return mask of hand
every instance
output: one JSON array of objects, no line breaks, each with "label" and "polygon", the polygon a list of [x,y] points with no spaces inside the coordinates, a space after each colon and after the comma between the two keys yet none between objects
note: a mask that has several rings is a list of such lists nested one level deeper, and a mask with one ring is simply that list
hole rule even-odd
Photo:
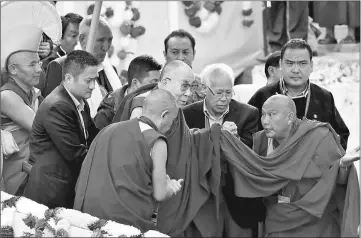
[{"label": "hand", "polygon": [[352,150],[348,152],[341,158],[340,163],[341,166],[348,166],[352,164],[354,162],[360,159],[360,146],[358,146],[358,147],[353,150]]},{"label": "hand", "polygon": [[222,128],[223,129],[228,131],[232,134],[236,136],[238,136],[238,133],[236,124],[233,122],[227,121],[223,123]]},{"label": "hand", "polygon": [[176,180],[174,179],[169,179],[171,178],[167,175],[166,174],[167,178],[167,182],[168,190],[171,190],[174,195],[178,193],[176,192],[179,192],[182,187],[182,185],[183,179]]},{"label": "hand", "polygon": [[44,57],[43,58],[48,56],[50,52],[51,48],[50,43],[48,42],[41,42],[39,46],[39,48],[38,53],[40,57]]}]

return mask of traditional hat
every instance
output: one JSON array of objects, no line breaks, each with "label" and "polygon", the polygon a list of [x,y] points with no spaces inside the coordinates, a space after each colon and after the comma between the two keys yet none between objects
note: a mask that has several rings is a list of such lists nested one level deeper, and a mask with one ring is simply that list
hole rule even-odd
[{"label": "traditional hat", "polygon": [[4,68],[8,56],[17,51],[25,50],[34,51],[38,51],[40,42],[41,42],[43,31],[54,43],[58,43],[61,38],[62,30],[61,20],[57,11],[53,5],[47,1],[8,1],[1,3],[1,68]]}]

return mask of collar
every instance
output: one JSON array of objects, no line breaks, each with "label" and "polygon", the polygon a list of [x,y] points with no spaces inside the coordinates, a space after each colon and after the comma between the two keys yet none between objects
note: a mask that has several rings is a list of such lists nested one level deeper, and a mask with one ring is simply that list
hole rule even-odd
[{"label": "collar", "polygon": [[209,118],[215,121],[217,121],[223,118],[228,114],[229,110],[229,106],[228,104],[227,108],[222,114],[219,118],[216,118],[210,114],[208,110],[206,105],[206,101],[204,99],[203,101],[203,111],[207,118]]},{"label": "collar", "polygon": [[291,98],[297,98],[306,97],[308,95],[310,86],[310,81],[309,79],[306,87],[300,94],[299,94],[295,96],[290,96],[289,94],[289,90],[286,86],[283,78],[281,78],[280,81],[280,86],[281,92],[282,94],[290,97]]},{"label": "collar", "polygon": [[66,51],[60,46],[59,46],[57,51],[57,55],[60,57],[65,56],[66,55]]},{"label": "collar", "polygon": [[103,70],[104,70],[104,68],[103,63],[99,63],[98,68],[98,73]]},{"label": "collar", "polygon": [[80,112],[84,110],[84,106],[85,104],[83,100],[82,100],[79,102],[70,92],[65,86],[64,84],[65,91],[66,90],[73,101],[78,111],[80,111]]}]

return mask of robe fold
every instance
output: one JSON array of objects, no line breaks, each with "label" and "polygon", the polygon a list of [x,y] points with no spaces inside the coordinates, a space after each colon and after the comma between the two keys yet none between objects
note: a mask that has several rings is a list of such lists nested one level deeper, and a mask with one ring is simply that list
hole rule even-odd
[{"label": "robe fold", "polygon": [[[235,194],[240,197],[268,197],[292,183],[300,184],[303,189],[303,196],[295,201],[288,204],[277,204],[271,208],[276,212],[269,213],[266,222],[266,233],[271,236],[279,232],[283,232],[289,236],[300,237],[308,235],[312,235],[313,229],[305,232],[302,228],[311,226],[311,220],[323,220],[314,229],[314,233],[323,236],[353,237],[357,235],[357,227],[360,221],[358,214],[360,209],[360,197],[357,177],[354,166],[351,165],[347,186],[336,186],[339,160],[345,153],[339,142],[339,138],[329,124],[306,120],[302,121],[294,135],[284,144],[275,149],[267,158],[260,156],[227,131],[221,131],[221,127],[215,123],[210,129],[189,129],[183,117],[181,109],[172,127],[170,132],[166,134],[168,142],[168,151],[167,172],[172,179],[184,179],[182,190],[167,201],[161,203],[159,207],[157,231],[176,237],[184,236],[187,228],[195,226],[200,236],[207,237],[216,236],[219,222],[223,219],[222,214],[218,212],[220,193],[221,161],[229,163],[235,185]],[[122,103],[113,122],[129,119],[131,111],[132,99],[137,96],[153,89],[156,85],[148,85],[139,89],[125,98]],[[341,228],[325,232],[330,216],[338,214],[338,218],[331,220]],[[334,141],[337,146],[328,146],[329,141]],[[303,186],[301,182],[305,181],[313,181]]]},{"label": "robe fold", "polygon": [[156,209],[156,202],[153,198],[152,173],[153,163],[150,154],[151,149],[156,139],[161,138],[165,139],[163,135],[153,130],[148,130],[141,132],[138,120],[134,119],[125,122],[112,124],[100,132],[93,142],[85,159],[77,182],[74,209],[78,210],[103,219],[116,221],[122,224],[135,226],[144,232],[155,229],[155,225],[151,217]]}]

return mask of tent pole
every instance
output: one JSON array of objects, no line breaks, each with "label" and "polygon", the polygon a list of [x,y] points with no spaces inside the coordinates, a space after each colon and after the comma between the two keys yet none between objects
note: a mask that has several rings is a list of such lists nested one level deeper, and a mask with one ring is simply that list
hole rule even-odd
[{"label": "tent pole", "polygon": [[99,19],[101,10],[102,2],[104,1],[95,1],[95,6],[94,11],[92,17],[91,25],[86,48],[86,51],[90,53],[93,53],[94,46],[96,34],[96,31],[98,27]]}]

